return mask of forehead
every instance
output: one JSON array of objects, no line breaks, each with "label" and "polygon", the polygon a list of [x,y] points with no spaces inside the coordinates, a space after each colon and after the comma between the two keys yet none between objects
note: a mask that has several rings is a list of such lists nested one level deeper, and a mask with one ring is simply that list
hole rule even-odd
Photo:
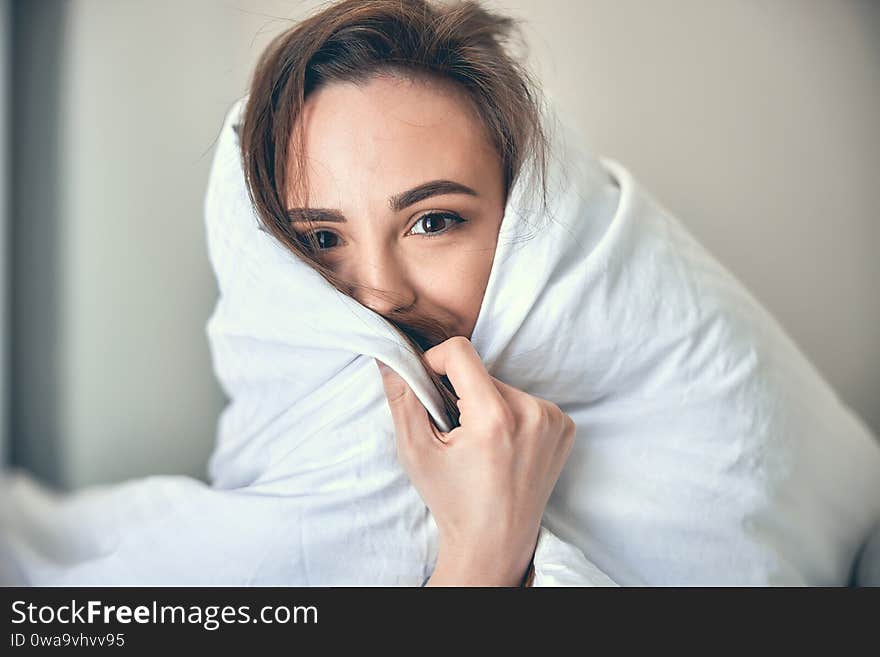
[{"label": "forehead", "polygon": [[464,92],[451,83],[382,77],[377,77],[363,83],[332,83],[318,89],[308,97],[302,115],[305,153],[311,205],[315,207],[341,207],[357,202],[377,201],[426,181],[442,178],[476,186],[495,175],[500,168],[498,154],[488,140],[483,125]]}]

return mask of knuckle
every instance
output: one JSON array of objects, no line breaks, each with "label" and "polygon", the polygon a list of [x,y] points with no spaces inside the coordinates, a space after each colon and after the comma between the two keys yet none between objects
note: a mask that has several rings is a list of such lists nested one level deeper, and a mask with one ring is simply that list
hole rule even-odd
[{"label": "knuckle", "polygon": [[453,336],[427,350],[425,354],[434,353],[440,351],[456,350],[466,346],[466,343],[469,344],[469,340],[463,336]]},{"label": "knuckle", "polygon": [[545,406],[546,408],[548,421],[553,428],[561,432],[565,429],[566,415],[557,404],[548,401]]},{"label": "knuckle", "polygon": [[447,339],[443,342],[425,351],[423,355],[429,364],[436,365],[444,361],[456,360],[469,350],[473,351],[473,347],[469,339],[464,336],[454,336]]},{"label": "knuckle", "polygon": [[527,435],[544,436],[549,439],[560,442],[572,442],[576,431],[576,426],[572,418],[562,411],[558,405],[548,400],[535,397],[531,397],[524,402],[521,427],[521,431]]},{"label": "knuckle", "polygon": [[573,443],[576,435],[577,427],[573,419],[564,413],[563,441],[570,444]]},{"label": "knuckle", "polygon": [[529,397],[524,401],[523,426],[524,429],[532,432],[542,431],[549,424],[550,414],[546,403],[535,397]]},{"label": "knuckle", "polygon": [[447,341],[449,348],[453,353],[460,354],[465,354],[473,350],[473,348],[469,340],[463,336],[454,336]]},{"label": "knuckle", "polygon": [[561,419],[563,413],[559,406],[555,403],[549,400],[542,400],[545,409],[548,415],[548,418],[557,419]]},{"label": "knuckle", "polygon": [[452,344],[456,346],[456,348],[470,347],[470,341],[464,336],[458,335],[450,338],[449,341]]},{"label": "knuckle", "polygon": [[511,411],[507,406],[502,404],[487,409],[484,419],[488,432],[504,437],[509,435],[513,430],[515,422]]}]

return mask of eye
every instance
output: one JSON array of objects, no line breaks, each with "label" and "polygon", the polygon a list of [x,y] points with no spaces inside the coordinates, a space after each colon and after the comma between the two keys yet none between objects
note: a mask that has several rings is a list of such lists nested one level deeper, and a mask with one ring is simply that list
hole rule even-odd
[{"label": "eye", "polygon": [[[419,234],[428,237],[432,237],[446,232],[456,225],[466,221],[455,213],[447,212],[431,212],[423,215],[417,219],[409,234]],[[423,226],[423,232],[413,232],[419,226]]]},{"label": "eye", "polygon": [[[317,242],[319,250],[324,251],[338,246],[339,240],[338,236],[332,232],[324,230],[317,230],[311,232]],[[305,233],[300,236],[300,242],[307,248],[311,248],[311,243],[309,239],[309,234]]]}]

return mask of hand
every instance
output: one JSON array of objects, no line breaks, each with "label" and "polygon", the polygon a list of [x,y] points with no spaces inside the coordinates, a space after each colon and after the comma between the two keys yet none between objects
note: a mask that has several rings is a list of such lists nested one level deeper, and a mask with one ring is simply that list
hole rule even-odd
[{"label": "hand", "polygon": [[400,376],[387,367],[381,376],[394,421],[398,458],[436,521],[440,536],[440,551],[431,584],[519,586],[532,559],[544,509],[573,445],[576,424],[553,403],[518,390],[489,375],[469,340],[458,335],[425,352],[425,359],[435,372],[447,376],[459,397],[460,426],[447,433],[439,432],[412,390]]}]

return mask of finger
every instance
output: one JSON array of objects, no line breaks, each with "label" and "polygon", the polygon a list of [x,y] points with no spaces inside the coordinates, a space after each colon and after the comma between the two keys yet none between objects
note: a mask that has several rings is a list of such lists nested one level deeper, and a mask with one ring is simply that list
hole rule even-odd
[{"label": "finger", "polygon": [[521,390],[509,385],[494,377],[491,377],[492,383],[495,385],[511,413],[514,420],[518,424],[526,418],[531,418],[535,408],[535,404],[539,405],[544,401],[539,398],[528,394]]},{"label": "finger", "polygon": [[383,385],[394,423],[397,440],[409,443],[414,439],[429,433],[430,423],[426,410],[404,379],[391,368],[385,365],[381,360],[375,359],[381,375]]},{"label": "finger", "polygon": [[[544,398],[531,394],[509,385],[494,377],[490,378],[497,388],[515,417],[519,420],[522,419],[524,413],[528,414],[533,407],[532,404],[536,403],[540,406],[544,406],[545,408],[554,407],[558,408],[554,403]],[[556,420],[556,425],[560,431],[564,430],[564,423],[567,416],[563,413],[550,411],[549,415]]]},{"label": "finger", "polygon": [[523,396],[529,396],[527,393],[506,383],[495,377],[490,375],[491,380],[507,403],[511,403]]},{"label": "finger", "polygon": [[504,400],[470,341],[462,336],[456,336],[426,351],[424,357],[433,370],[446,376],[452,384],[459,398],[459,409],[470,416],[477,417],[494,407],[499,408],[505,406]]}]

